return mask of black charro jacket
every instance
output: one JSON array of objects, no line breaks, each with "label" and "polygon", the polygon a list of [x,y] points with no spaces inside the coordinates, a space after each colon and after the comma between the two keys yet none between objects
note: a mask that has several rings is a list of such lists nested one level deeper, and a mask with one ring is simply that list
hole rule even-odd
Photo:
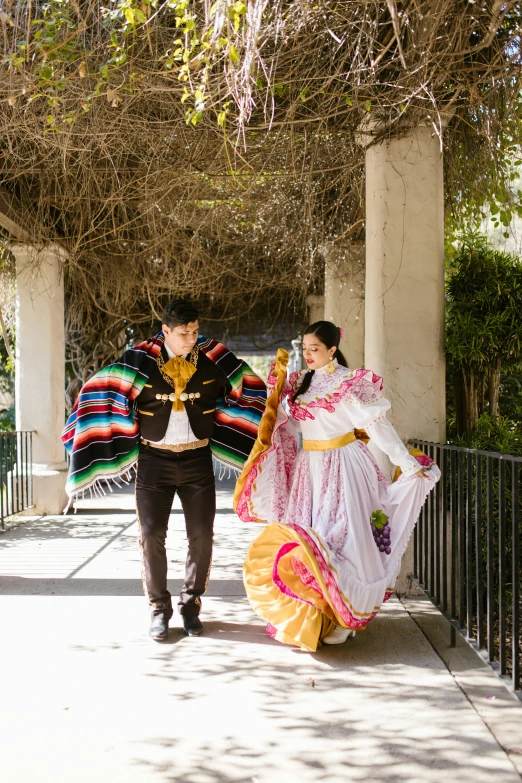
[{"label": "black charro jacket", "polygon": [[[192,431],[198,439],[210,438],[213,432],[216,403],[219,394],[230,390],[231,386],[225,375],[209,358],[199,351],[197,360],[196,371],[187,384],[185,391],[189,393],[199,392],[201,396],[192,402],[188,400],[184,403]],[[142,439],[159,442],[165,436],[172,408],[172,402],[168,400],[166,402],[156,399],[156,394],[171,394],[174,390],[161,375],[157,364],[142,391],[136,399],[136,407]],[[166,349],[162,346],[162,355],[166,363],[169,359]]]}]

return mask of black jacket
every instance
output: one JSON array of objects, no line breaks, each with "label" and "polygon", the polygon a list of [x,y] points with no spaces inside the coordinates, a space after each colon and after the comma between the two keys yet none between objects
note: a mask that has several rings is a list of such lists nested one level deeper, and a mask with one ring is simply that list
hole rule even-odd
[{"label": "black jacket", "polygon": [[[199,392],[201,396],[192,402],[188,400],[184,403],[192,431],[198,439],[210,438],[213,432],[214,416],[218,395],[232,388],[225,375],[209,358],[199,350],[196,371],[187,384],[185,391],[189,393]],[[174,392],[173,387],[165,380],[156,366],[140,394],[136,399],[136,406],[142,438],[159,442],[165,436],[172,408],[172,401],[164,401],[156,399],[156,394],[169,394]],[[164,360],[168,362],[168,354],[163,346],[162,353]]]}]

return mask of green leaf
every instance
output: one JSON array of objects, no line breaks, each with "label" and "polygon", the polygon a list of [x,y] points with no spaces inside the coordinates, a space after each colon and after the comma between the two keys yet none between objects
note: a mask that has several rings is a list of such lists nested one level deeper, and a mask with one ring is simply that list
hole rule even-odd
[{"label": "green leaf", "polygon": [[379,510],[372,512],[370,519],[371,524],[375,526],[376,528],[381,529],[387,524],[389,518],[383,511],[379,509]]},{"label": "green leaf", "polygon": [[368,113],[371,109],[371,100],[367,99],[364,104],[364,108]]},{"label": "green leaf", "polygon": [[345,96],[345,101],[348,106],[351,107],[353,106],[353,102],[350,96],[348,95]]},{"label": "green leaf", "polygon": [[232,61],[236,63],[239,62],[239,56],[236,49],[234,45],[230,45],[229,52],[230,57]]}]

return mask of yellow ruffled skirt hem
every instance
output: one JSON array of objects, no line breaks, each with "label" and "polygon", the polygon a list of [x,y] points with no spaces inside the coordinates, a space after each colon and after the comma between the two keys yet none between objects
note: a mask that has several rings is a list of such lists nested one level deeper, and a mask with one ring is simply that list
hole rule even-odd
[{"label": "yellow ruffled skirt hem", "polygon": [[[244,564],[244,580],[246,592],[253,609],[274,630],[271,634],[277,641],[298,647],[309,652],[314,652],[324,637],[337,625],[351,627],[341,618],[330,600],[328,589],[316,559],[304,538],[290,526],[277,523],[273,523],[266,526],[250,548]],[[307,584],[297,572],[301,563],[304,567],[303,572],[306,576]]]}]

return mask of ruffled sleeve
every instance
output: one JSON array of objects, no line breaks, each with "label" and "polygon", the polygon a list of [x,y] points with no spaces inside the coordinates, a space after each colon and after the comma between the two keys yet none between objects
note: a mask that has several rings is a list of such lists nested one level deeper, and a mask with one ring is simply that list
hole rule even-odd
[{"label": "ruffled sleeve", "polygon": [[[289,395],[292,394],[297,390],[300,373],[297,371],[289,374],[284,380],[280,395],[280,403]],[[275,359],[271,365],[267,379],[267,396],[269,396],[274,390],[278,381],[281,376],[280,364]]]},{"label": "ruffled sleeve", "polygon": [[283,400],[294,387],[294,381],[286,377],[286,368],[289,357],[285,349],[279,349],[268,379],[269,393],[265,410],[258,429],[258,435],[251,452],[237,481],[234,496],[234,508],[241,520],[248,522],[279,521],[283,519],[288,497],[292,467],[296,456],[298,444],[297,438],[298,430],[296,425],[288,416],[282,404]]},{"label": "ruffled sleeve", "polygon": [[349,414],[355,428],[366,430],[372,442],[385,453],[393,464],[399,466],[403,474],[411,475],[419,471],[422,467],[410,453],[386,417],[387,413],[391,406],[389,401],[382,395],[383,383],[382,378],[376,375],[370,370],[359,369],[354,372],[352,377],[341,384],[344,404],[349,405]]},{"label": "ruffled sleeve", "polygon": [[339,397],[350,406],[350,416],[357,428],[365,429],[381,419],[385,419],[386,413],[390,407],[390,402],[382,396],[383,379],[375,374],[370,370],[358,369],[353,372],[352,376],[341,383]]}]

